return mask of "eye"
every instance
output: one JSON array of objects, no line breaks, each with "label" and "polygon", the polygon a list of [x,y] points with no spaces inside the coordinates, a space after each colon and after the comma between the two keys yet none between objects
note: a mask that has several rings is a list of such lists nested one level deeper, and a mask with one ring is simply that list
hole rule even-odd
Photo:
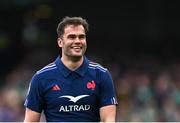
[{"label": "eye", "polygon": [[75,39],[76,39],[76,35],[72,34],[70,36],[69,34],[67,38],[72,40]]},{"label": "eye", "polygon": [[86,38],[87,37],[83,34],[78,36],[80,40],[82,40]]},{"label": "eye", "polygon": [[74,40],[78,37],[79,40],[84,40],[86,37],[87,36],[83,34],[79,35],[71,34],[67,36],[68,39],[73,40]]}]

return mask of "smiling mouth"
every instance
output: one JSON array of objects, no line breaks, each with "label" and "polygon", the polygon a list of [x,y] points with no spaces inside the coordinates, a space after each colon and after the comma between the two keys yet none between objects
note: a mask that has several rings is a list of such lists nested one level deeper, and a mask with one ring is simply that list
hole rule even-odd
[{"label": "smiling mouth", "polygon": [[70,48],[77,50],[81,50],[82,48],[83,47],[75,46]]}]

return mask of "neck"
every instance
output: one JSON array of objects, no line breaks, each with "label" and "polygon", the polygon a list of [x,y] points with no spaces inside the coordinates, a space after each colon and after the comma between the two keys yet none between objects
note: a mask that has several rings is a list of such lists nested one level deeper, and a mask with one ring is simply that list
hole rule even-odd
[{"label": "neck", "polygon": [[83,57],[71,57],[73,58],[67,57],[61,57],[61,60],[64,65],[68,68],[73,71],[77,69],[79,67],[80,67],[83,62]]}]

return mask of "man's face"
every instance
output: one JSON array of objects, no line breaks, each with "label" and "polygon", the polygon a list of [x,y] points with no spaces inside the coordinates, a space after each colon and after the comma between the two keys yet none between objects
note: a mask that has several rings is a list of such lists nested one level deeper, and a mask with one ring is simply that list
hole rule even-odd
[{"label": "man's face", "polygon": [[86,50],[87,46],[86,40],[86,36],[85,31],[82,25],[75,26],[73,25],[69,25],[65,27],[64,31],[64,35],[60,38],[58,38],[58,44],[60,48],[61,46],[62,50],[62,55],[64,55],[68,57],[79,57],[83,56]]}]

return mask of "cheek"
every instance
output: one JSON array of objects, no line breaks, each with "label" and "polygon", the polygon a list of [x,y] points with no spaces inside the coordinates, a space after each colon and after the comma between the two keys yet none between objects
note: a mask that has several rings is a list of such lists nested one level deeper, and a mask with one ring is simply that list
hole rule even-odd
[{"label": "cheek", "polygon": [[59,47],[64,48],[68,47],[70,44],[71,43],[67,42],[66,43],[62,41],[59,43]]},{"label": "cheek", "polygon": [[87,45],[87,42],[86,41],[82,41],[83,46],[84,45]]},{"label": "cheek", "polygon": [[65,49],[70,49],[71,47],[71,43],[69,43],[65,42],[67,43],[62,43],[62,48]]}]

